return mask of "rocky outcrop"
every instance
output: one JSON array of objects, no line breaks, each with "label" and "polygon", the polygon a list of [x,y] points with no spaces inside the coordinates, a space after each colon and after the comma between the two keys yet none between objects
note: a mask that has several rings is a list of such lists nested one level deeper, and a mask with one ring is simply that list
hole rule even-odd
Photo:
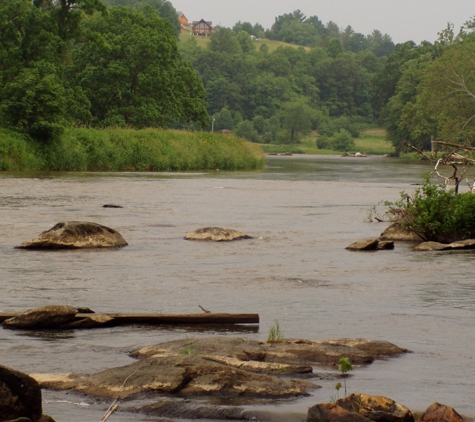
[{"label": "rocky outcrop", "polygon": [[[374,396],[356,393],[338,400],[334,403],[321,403],[311,407],[308,412],[307,417],[307,422],[414,422],[415,420],[411,411],[406,407],[398,403],[391,399],[381,396]],[[433,403],[425,412],[419,420],[421,422],[464,422],[464,418],[456,412],[453,408],[437,403]]]},{"label": "rocky outcrop", "polygon": [[50,329],[59,327],[72,322],[75,320],[75,315],[79,312],[75,308],[63,305],[50,305],[43,307],[29,310],[15,317],[8,319],[3,322],[3,326],[6,328],[17,329]]},{"label": "rocky outcrop", "polygon": [[353,412],[349,412],[344,409],[336,404],[328,403],[320,403],[309,408],[306,421],[309,422],[369,422],[369,419],[358,414]]},{"label": "rocky outcrop", "polygon": [[[285,340],[273,343],[225,337],[214,337],[191,340],[187,339],[173,341],[143,348],[130,354],[139,361],[127,366],[109,369],[89,376],[82,374],[36,374],[32,375],[44,388],[59,389],[73,389],[93,396],[107,398],[116,398],[119,392],[122,399],[147,394],[177,395],[181,397],[207,396],[238,397],[244,402],[251,399],[296,397],[309,394],[312,389],[319,388],[315,384],[298,378],[302,376],[308,378],[314,376],[312,365],[333,365],[342,357],[347,357],[355,364],[368,364],[378,358],[398,355],[407,351],[388,342],[359,339],[323,340],[318,341],[302,340]],[[334,377],[341,377],[339,373],[335,372]],[[289,380],[289,375],[297,378]]]},{"label": "rocky outcrop", "polygon": [[437,242],[430,241],[428,242],[424,242],[418,245],[414,248],[414,250],[419,251],[441,251],[450,249],[450,246],[447,244],[445,244]]},{"label": "rocky outcrop", "polygon": [[346,247],[346,249],[351,250],[365,251],[384,250],[389,250],[394,249],[394,241],[380,241],[377,239],[364,239],[366,240],[361,240],[353,243]]},{"label": "rocky outcrop", "polygon": [[127,245],[127,243],[120,233],[113,229],[102,225],[90,222],[72,221],[65,221],[57,224],[49,230],[42,233],[36,238],[21,244],[16,248],[25,249],[68,249],[91,248],[119,248]]},{"label": "rocky outcrop", "polygon": [[223,241],[230,241],[244,239],[250,239],[251,237],[246,234],[236,231],[237,230],[215,227],[208,227],[199,229],[193,232],[188,233],[185,237],[186,240],[200,240]]},{"label": "rocky outcrop", "polygon": [[419,235],[414,232],[409,230],[404,227],[398,222],[392,224],[382,232],[379,238],[381,240],[404,241],[419,241],[423,240]]},{"label": "rocky outcrop", "polygon": [[414,250],[419,251],[437,251],[450,250],[454,250],[475,249],[475,239],[468,239],[466,240],[456,241],[449,244],[436,242],[424,242],[415,247]]},{"label": "rocky outcrop", "polygon": [[4,366],[0,366],[0,422],[7,421],[17,420],[35,422],[55,422],[51,417],[42,414],[42,398],[40,386],[32,377]]},{"label": "rocky outcrop", "polygon": [[379,422],[414,422],[414,418],[410,410],[406,407],[398,403],[391,399],[381,396],[374,396],[356,393],[336,401],[336,405],[341,407],[347,411],[350,412],[356,413],[372,421]]},{"label": "rocky outcrop", "polygon": [[421,418],[419,422],[463,422],[464,418],[459,414],[451,407],[444,405],[435,402],[427,409]]},{"label": "rocky outcrop", "polygon": [[317,404],[309,409],[307,418],[307,422],[368,422],[372,421],[377,422],[414,422],[414,418],[410,410],[404,406],[388,398],[380,396],[372,396],[358,393],[352,394],[344,398],[337,400],[335,404],[325,403]]}]

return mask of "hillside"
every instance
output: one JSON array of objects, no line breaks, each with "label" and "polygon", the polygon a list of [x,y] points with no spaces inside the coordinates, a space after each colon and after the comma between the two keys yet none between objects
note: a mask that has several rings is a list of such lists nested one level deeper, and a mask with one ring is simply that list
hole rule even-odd
[{"label": "hillside", "polygon": [[[305,47],[280,41],[272,40],[261,38],[262,39],[257,39],[253,41],[257,51],[262,46],[260,45],[266,44],[269,49],[269,53],[272,53],[280,47],[291,47],[296,49],[301,47],[305,49],[306,51],[310,51],[312,49],[309,47]],[[210,37],[196,36],[197,46],[204,48],[209,43]],[[191,35],[187,32],[182,31],[180,34],[179,41],[184,43]]]}]

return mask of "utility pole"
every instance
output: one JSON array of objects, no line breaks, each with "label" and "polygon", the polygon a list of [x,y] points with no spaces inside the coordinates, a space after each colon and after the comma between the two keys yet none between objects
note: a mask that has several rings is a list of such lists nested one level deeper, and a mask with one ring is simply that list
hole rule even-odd
[{"label": "utility pole", "polygon": [[212,118],[212,134],[214,131],[214,127],[215,119],[215,115],[213,115]]}]

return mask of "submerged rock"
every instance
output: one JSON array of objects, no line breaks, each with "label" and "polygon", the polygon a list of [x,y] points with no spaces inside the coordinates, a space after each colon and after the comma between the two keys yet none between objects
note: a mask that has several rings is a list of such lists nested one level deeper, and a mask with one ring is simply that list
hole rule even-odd
[{"label": "submerged rock", "polygon": [[199,229],[193,232],[188,233],[185,237],[186,240],[200,240],[223,241],[230,241],[244,239],[250,239],[251,237],[246,234],[236,231],[237,230],[215,227],[208,227]]},{"label": "submerged rock", "polygon": [[26,374],[20,372],[4,366],[0,365],[0,421],[8,421],[17,420],[35,422],[54,422],[54,420],[48,416],[42,414],[42,396],[40,387],[34,379]]},{"label": "submerged rock", "polygon": [[29,310],[12,318],[7,319],[3,323],[4,328],[19,329],[46,329],[57,328],[65,324],[72,323],[75,319],[75,315],[79,312],[75,308],[63,305],[50,305],[43,307]]},{"label": "submerged rock", "polygon": [[102,225],[90,222],[72,221],[65,221],[57,224],[49,230],[42,233],[36,238],[26,242],[16,247],[22,249],[66,249],[89,248],[109,248],[114,247],[119,248],[127,245],[127,243],[120,233],[113,229]]}]

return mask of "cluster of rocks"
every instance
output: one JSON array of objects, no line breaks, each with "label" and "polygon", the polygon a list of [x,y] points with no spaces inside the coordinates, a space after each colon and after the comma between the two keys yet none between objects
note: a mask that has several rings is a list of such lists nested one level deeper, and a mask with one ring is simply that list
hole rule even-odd
[{"label": "cluster of rocks", "polygon": [[41,389],[38,383],[31,377],[23,373],[4,366],[0,365],[0,422],[8,421],[11,422],[55,422],[50,416],[43,414],[42,407],[42,398]]},{"label": "cluster of rocks", "polygon": [[419,251],[441,251],[452,250],[475,249],[475,239],[471,239],[453,242],[449,244],[429,241],[430,242],[425,242],[418,234],[405,228],[399,223],[394,223],[381,233],[379,238],[364,239],[350,244],[346,249],[351,250],[366,251],[388,249],[394,249],[394,241],[418,242],[418,245],[414,247],[414,250]]},{"label": "cluster of rocks", "polygon": [[[43,250],[68,249],[97,248],[119,248],[129,245],[119,232],[111,228],[93,222],[77,221],[64,221],[57,224],[49,230],[43,232],[35,238],[25,242],[15,248],[22,249],[45,249]],[[244,239],[250,239],[251,237],[244,233],[231,229],[216,227],[208,227],[199,229],[186,235],[185,240],[192,240],[230,241]],[[104,207],[120,207],[113,205],[104,205]]]},{"label": "cluster of rocks", "polygon": [[[334,403],[323,403],[315,405],[309,409],[307,417],[307,422],[414,422],[415,418],[408,408],[388,398],[380,396],[372,396],[360,393],[356,393],[338,400]],[[434,403],[427,409],[419,420],[419,422],[463,422],[464,418],[460,415],[452,408],[438,403]]]}]

